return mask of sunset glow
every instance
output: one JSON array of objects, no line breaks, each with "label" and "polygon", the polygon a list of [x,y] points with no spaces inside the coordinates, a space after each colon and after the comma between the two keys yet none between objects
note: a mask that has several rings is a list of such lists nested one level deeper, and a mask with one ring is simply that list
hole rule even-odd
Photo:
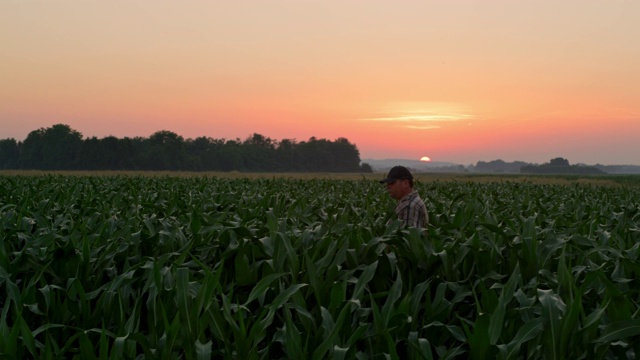
[{"label": "sunset glow", "polygon": [[24,140],[31,131],[63,122],[87,137],[112,135],[122,137],[148,136],[159,130],[173,131],[186,139],[200,137],[243,139],[256,132],[273,139],[346,138],[357,145],[362,159],[427,158],[464,164],[498,159],[541,163],[555,157],[566,157],[571,163],[640,164],[640,68],[639,1],[605,2],[597,0],[569,1],[533,0],[477,3],[471,0],[444,2],[408,0],[401,6],[388,1],[340,2],[249,1],[250,4],[224,1],[179,3],[171,1],[102,2],[37,0],[25,2],[12,1],[0,3],[0,125],[0,138]]}]

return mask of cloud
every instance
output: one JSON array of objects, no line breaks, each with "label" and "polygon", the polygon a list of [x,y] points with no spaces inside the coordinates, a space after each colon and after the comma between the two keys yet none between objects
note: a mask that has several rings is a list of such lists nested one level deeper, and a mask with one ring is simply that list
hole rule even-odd
[{"label": "cloud", "polygon": [[387,117],[367,118],[361,120],[370,121],[375,121],[398,122],[439,122],[460,121],[460,120],[472,118],[472,116],[467,114],[455,114],[451,115],[408,115]]},{"label": "cloud", "polygon": [[407,125],[406,128],[418,130],[425,130],[438,129],[442,127],[440,126],[435,125],[419,126],[411,125]]},{"label": "cloud", "polygon": [[427,114],[423,113],[419,114],[412,113],[394,116],[387,116],[359,119],[363,121],[387,123],[391,123],[397,126],[415,130],[429,130],[438,129],[442,127],[439,123],[448,123],[462,121],[468,121],[474,118],[474,116],[469,114],[456,113],[442,114]]}]

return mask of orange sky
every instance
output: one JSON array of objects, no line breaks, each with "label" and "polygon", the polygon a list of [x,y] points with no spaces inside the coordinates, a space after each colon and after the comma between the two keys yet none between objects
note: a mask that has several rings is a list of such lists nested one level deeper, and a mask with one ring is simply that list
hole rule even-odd
[{"label": "orange sky", "polygon": [[309,0],[245,1],[127,1],[36,0],[0,2],[0,138],[24,140],[30,131],[62,122],[86,136],[148,136],[159,130],[170,130],[188,139],[203,136],[241,140],[256,132],[274,139],[347,138],[359,147],[362,159],[430,157],[433,161],[449,161],[467,165],[498,159],[542,163],[560,155],[573,163],[640,164],[640,6],[640,1],[631,0],[411,1],[313,1]]}]

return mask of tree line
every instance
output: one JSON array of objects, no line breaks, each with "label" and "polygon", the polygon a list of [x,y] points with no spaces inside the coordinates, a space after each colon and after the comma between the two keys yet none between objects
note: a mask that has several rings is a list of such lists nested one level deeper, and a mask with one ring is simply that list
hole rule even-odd
[{"label": "tree line", "polygon": [[0,140],[0,169],[71,170],[140,170],[215,171],[280,172],[373,172],[367,163],[361,164],[359,149],[345,138],[339,138],[334,141],[312,137],[307,141],[298,141],[290,139],[277,140],[255,133],[243,140],[237,139],[232,140],[201,137],[187,140],[173,132],[164,130],[155,132],[149,137],[120,138],[109,136],[103,138],[91,137],[85,139],[81,133],[64,124],[57,124],[47,128],[43,128],[30,132],[24,142],[10,138]]},{"label": "tree line", "polygon": [[567,159],[560,157],[549,160],[551,162],[538,165],[529,165],[521,167],[521,173],[526,174],[569,174],[592,175],[601,175],[607,173],[593,166],[581,165],[571,165]]}]

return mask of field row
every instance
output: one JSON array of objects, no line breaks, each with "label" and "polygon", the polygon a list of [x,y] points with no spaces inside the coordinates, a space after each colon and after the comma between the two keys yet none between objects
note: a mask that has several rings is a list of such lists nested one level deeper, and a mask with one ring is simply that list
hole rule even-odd
[{"label": "field row", "polygon": [[403,228],[393,215],[393,202],[375,180],[171,177],[39,175],[0,177],[0,284],[8,295],[0,298],[0,356],[4,358],[240,358],[457,358],[552,358],[601,359],[634,358],[640,355],[639,285],[640,265],[640,187],[581,184],[559,185],[524,182],[419,181],[416,186],[426,201],[431,221],[427,237],[417,230]]}]

